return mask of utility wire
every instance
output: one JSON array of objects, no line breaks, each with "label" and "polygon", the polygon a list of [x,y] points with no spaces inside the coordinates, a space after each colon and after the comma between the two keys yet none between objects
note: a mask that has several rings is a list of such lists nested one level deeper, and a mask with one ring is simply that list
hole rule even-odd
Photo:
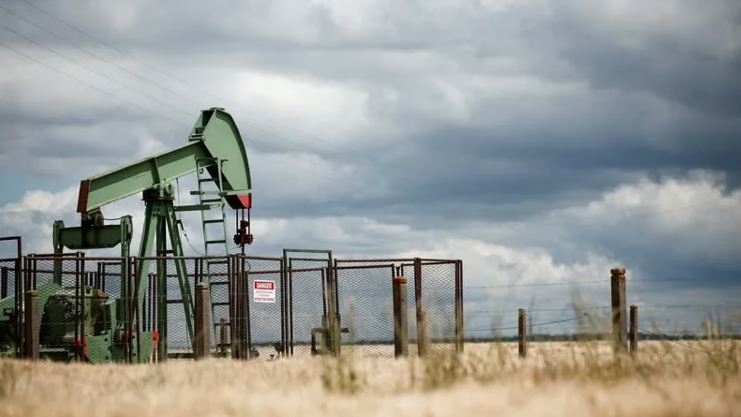
[{"label": "utility wire", "polygon": [[64,54],[46,46],[1,23],[0,22],[0,27],[40,47],[85,70],[99,77],[116,84],[121,87],[128,89],[149,99],[169,107],[178,112],[184,115],[189,115],[191,114],[167,102],[161,100],[148,94],[147,93],[98,72],[89,68]]},{"label": "utility wire", "polygon": [[[150,68],[165,76],[169,80],[174,80],[192,89],[199,91],[212,97],[218,100],[228,102],[228,101],[206,90],[185,81],[151,64],[141,60],[129,53],[108,43],[75,25],[57,16],[45,9],[27,0],[19,0],[37,10],[56,21],[86,36],[111,50],[112,50],[137,62]],[[299,145],[298,143],[279,134],[264,129],[251,123],[247,123],[254,128],[279,139]],[[331,143],[324,140],[313,135],[298,131],[294,127],[294,131],[320,142],[331,145]],[[244,113],[252,113],[261,118],[267,120],[271,120],[270,117],[251,111],[247,111]],[[166,89],[179,97],[183,97],[169,89]],[[274,126],[279,123],[273,121]],[[138,75],[137,78],[145,78]],[[134,73],[126,69],[127,72]],[[244,108],[240,107],[243,112]],[[186,100],[192,101],[186,98]]]},{"label": "utility wire", "polygon": [[[195,105],[199,105],[200,104],[164,86],[160,83],[149,79],[136,73],[117,63],[109,60],[87,49],[77,45],[63,36],[58,35],[58,34],[31,21],[7,8],[0,6],[0,9],[14,16],[32,26],[49,34],[92,57],[108,65],[114,66],[120,70],[125,72],[130,75],[146,82],[164,91],[174,95]],[[138,90],[135,90],[141,94],[148,96],[142,93]],[[162,103],[166,105],[171,106],[169,103]]]},{"label": "utility wire", "polygon": [[60,69],[46,63],[20,51],[0,41],[0,46],[5,48],[16,54],[56,72],[66,76],[80,83],[101,93],[111,97],[124,103],[130,105],[148,113],[155,113],[175,123],[180,124],[181,122],[166,115],[145,107],[137,103],[121,97],[109,91],[99,87]]}]

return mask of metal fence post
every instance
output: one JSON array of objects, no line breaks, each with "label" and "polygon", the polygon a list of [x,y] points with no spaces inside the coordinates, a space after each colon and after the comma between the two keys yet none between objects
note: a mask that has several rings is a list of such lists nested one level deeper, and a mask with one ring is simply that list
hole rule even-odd
[{"label": "metal fence post", "polygon": [[7,267],[4,267],[0,268],[0,299],[3,299],[7,297],[8,289],[8,269]]},{"label": "metal fence post", "polygon": [[392,279],[394,323],[395,336],[394,340],[395,348],[395,357],[408,356],[408,330],[407,297],[407,279],[403,276],[397,276]]},{"label": "metal fence post", "polygon": [[464,347],[464,334],[463,299],[463,263],[461,260],[457,260],[455,264],[455,307],[456,329],[456,352],[462,352]]},{"label": "metal fence post", "polygon": [[163,362],[167,360],[168,352],[168,297],[167,292],[168,286],[166,273],[167,271],[165,261],[161,259],[157,259],[157,276],[156,280],[157,284],[157,326],[159,339],[157,343],[157,358],[159,362]]},{"label": "metal fence post", "polygon": [[525,358],[527,355],[527,347],[526,330],[527,314],[525,309],[520,308],[518,311],[518,350],[520,358]]},{"label": "metal fence post", "polygon": [[201,282],[196,285],[195,314],[195,349],[194,356],[196,359],[207,358],[209,355],[210,347],[209,314],[209,290],[207,282]]},{"label": "metal fence post", "polygon": [[25,293],[25,339],[24,357],[28,359],[35,360],[39,359],[39,335],[40,329],[39,294],[37,290],[27,290]]},{"label": "metal fence post", "polygon": [[627,317],[625,293],[625,268],[615,268],[611,270],[611,296],[612,318],[612,333],[614,349],[615,353],[625,353],[627,349],[626,331],[627,329]]},{"label": "metal fence post", "polygon": [[635,305],[631,305],[630,308],[630,351],[631,355],[635,355],[637,353],[638,341],[638,307]]}]

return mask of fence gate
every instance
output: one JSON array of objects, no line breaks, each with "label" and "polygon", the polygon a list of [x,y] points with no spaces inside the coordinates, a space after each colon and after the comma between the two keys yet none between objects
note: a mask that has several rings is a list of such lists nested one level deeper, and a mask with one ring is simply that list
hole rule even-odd
[{"label": "fence gate", "polygon": [[285,303],[286,295],[284,277],[283,258],[277,257],[239,256],[239,261],[241,270],[246,278],[244,285],[245,293],[242,303],[245,310],[246,321],[244,330],[246,335],[244,338],[249,350],[248,354],[250,358],[271,358],[285,354]]},{"label": "fence gate", "polygon": [[[332,252],[327,250],[299,249],[284,249],[284,264],[286,268],[286,279],[288,294],[286,306],[287,350],[286,355],[309,355],[323,350],[339,350],[339,345],[332,345],[325,330],[332,328],[333,324],[337,322],[339,328],[340,319],[337,306],[337,294],[334,288],[332,265]],[[300,254],[300,256],[289,256],[293,254]]]},{"label": "fence gate", "polygon": [[[348,330],[342,337],[343,351],[370,357],[394,357],[394,324],[392,290],[392,280],[398,269],[392,260],[382,260],[378,262],[369,261],[337,261],[335,266],[337,285],[337,292],[339,296],[339,309],[342,319],[342,326]],[[410,312],[414,311],[414,298],[408,296]],[[408,313],[408,317],[414,317],[412,313]]]}]

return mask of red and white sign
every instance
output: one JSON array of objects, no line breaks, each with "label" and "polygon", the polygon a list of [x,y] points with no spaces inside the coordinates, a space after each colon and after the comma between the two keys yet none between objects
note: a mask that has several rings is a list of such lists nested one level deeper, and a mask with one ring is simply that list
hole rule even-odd
[{"label": "red and white sign", "polygon": [[253,280],[253,298],[254,302],[259,303],[275,303],[276,299],[276,290],[275,281],[269,280]]}]

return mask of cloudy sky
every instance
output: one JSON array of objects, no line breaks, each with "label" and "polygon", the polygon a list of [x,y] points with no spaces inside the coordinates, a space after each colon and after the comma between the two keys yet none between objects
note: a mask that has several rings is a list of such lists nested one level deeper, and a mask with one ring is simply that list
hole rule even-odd
[{"label": "cloudy sky", "polygon": [[[644,314],[670,330],[695,327],[709,313],[729,321],[741,305],[741,2],[727,0],[637,1],[356,1],[189,2],[4,0],[0,5],[0,125],[3,131],[0,158],[0,235],[23,234],[27,252],[51,250],[51,221],[60,218],[76,224],[75,203],[79,180],[133,160],[183,144],[201,109],[219,105],[236,118],[248,148],[254,187],[254,254],[277,254],[282,247],[327,247],[345,256],[424,255],[464,259],[468,328],[486,327],[497,313],[506,324],[517,307],[531,306],[542,320],[557,319],[573,299],[598,308],[609,302],[607,280],[610,267],[623,264],[629,271],[629,302],[643,305]],[[135,228],[141,225],[142,202],[135,196],[103,211],[107,216],[135,213]],[[201,247],[197,215],[183,221],[196,249]]]}]

